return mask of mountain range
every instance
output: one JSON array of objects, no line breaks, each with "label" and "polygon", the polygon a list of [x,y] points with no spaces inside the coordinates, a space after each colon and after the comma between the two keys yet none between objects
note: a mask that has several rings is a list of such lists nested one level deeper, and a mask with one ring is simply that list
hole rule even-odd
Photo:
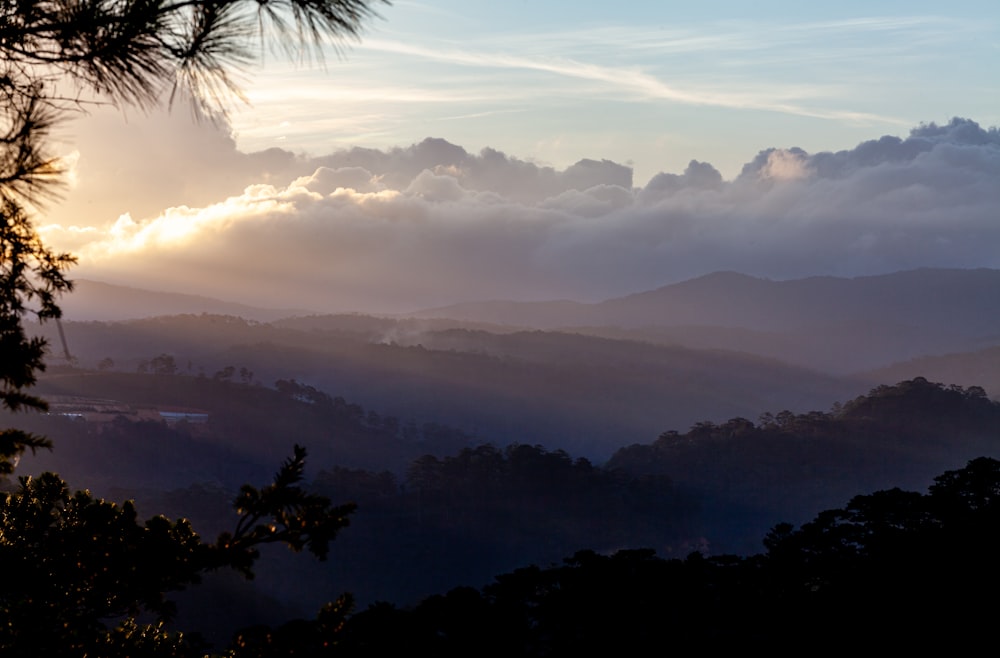
[{"label": "mountain range", "polygon": [[473,302],[428,309],[404,316],[382,317],[343,315],[324,317],[302,310],[261,308],[190,295],[148,291],[85,280],[76,282],[76,290],[61,301],[67,321],[116,321],[179,314],[231,315],[265,323],[285,319],[284,327],[308,325],[343,331],[351,324],[362,333],[379,329],[384,340],[415,345],[428,330],[455,328],[477,329],[497,334],[523,329],[585,334],[605,338],[701,349],[746,352],[837,375],[874,371],[914,359],[984,350],[1000,343],[1000,269],[920,269],[875,276],[853,278],[819,277],[782,281],[757,278],[732,272],[720,272],[595,304],[564,300],[540,302],[494,301]]}]

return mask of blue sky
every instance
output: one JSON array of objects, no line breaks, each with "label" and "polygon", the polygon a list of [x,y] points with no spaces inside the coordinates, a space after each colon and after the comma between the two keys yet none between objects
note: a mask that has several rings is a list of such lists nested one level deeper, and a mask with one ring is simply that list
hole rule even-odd
[{"label": "blue sky", "polygon": [[993,82],[1000,53],[1000,4],[993,2],[847,2],[829,3],[773,2],[468,2],[400,2],[381,8],[382,19],[372,22],[361,41],[328,58],[325,68],[283,65],[273,57],[249,76],[248,95],[253,104],[233,116],[239,145],[251,149],[277,145],[312,152],[355,146],[405,146],[429,136],[441,137],[474,151],[486,146],[555,166],[565,166],[585,156],[634,164],[638,185],[659,171],[681,171],[692,158],[713,163],[729,179],[761,148],[799,146],[810,152],[841,149],[882,134],[904,135],[917,123],[964,116],[989,126],[1000,123],[1000,87]]}]

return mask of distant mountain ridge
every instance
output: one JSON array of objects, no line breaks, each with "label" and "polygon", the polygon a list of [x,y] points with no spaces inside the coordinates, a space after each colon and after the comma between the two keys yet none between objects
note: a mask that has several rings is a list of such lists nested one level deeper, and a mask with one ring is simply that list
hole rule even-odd
[{"label": "distant mountain ridge", "polygon": [[298,309],[269,309],[215,299],[197,295],[147,290],[77,278],[74,282],[74,291],[60,298],[59,303],[65,319],[77,321],[121,321],[166,315],[206,313],[224,315],[232,315],[259,321],[271,321],[290,316],[307,314],[308,311]]},{"label": "distant mountain ridge", "polygon": [[967,323],[972,332],[985,332],[1000,327],[1000,309],[994,309],[1000,296],[1000,270],[986,269],[921,269],[854,278],[818,277],[777,281],[731,272],[717,272],[652,290],[592,303],[561,300],[549,302],[472,302],[428,309],[410,315],[421,317],[441,317],[522,325],[541,329],[595,325],[615,325],[624,327],[701,325],[736,326],[767,331],[802,328],[835,320],[847,314],[868,313],[880,319],[892,318],[895,323],[924,322],[943,309],[950,313],[934,324],[951,327],[957,319]]},{"label": "distant mountain ridge", "polygon": [[547,302],[489,302],[462,304],[420,311],[418,317],[447,317],[459,320],[500,323],[539,329],[562,329],[607,335],[606,327],[614,327],[633,338],[701,347],[714,347],[757,353],[816,368],[843,373],[871,369],[925,355],[980,349],[996,343],[1000,333],[1000,269],[918,269],[882,275],[853,278],[821,277],[776,281],[730,272],[719,272],[652,290],[595,303]]},{"label": "distant mountain ridge", "polygon": [[[760,331],[785,331],[843,322],[843,318],[864,316],[871,323],[904,325],[913,324],[950,330],[960,323],[965,334],[1000,336],[1000,269],[938,269],[926,268],[881,275],[850,278],[823,276],[777,281],[728,271],[714,273],[649,290],[594,303],[561,300],[526,302],[500,300],[459,303],[399,315],[424,318],[436,317],[538,329],[548,329],[584,326],[615,326],[631,329],[650,326],[734,326]],[[189,313],[233,315],[263,322],[316,313],[306,309],[274,309],[220,300],[206,296],[149,290],[82,279],[75,281],[75,290],[59,300],[66,319],[81,321],[112,321]]]},{"label": "distant mountain ridge", "polygon": [[[592,303],[561,300],[542,302],[490,301],[455,304],[395,317],[425,323],[418,333],[447,327],[447,322],[426,323],[430,320],[447,319],[457,326],[481,328],[496,334],[518,329],[554,330],[698,349],[721,349],[754,354],[840,375],[866,372],[926,356],[973,352],[1000,345],[1000,269],[918,269],[882,275],[853,278],[821,277],[776,281],[730,272],[718,272],[652,290]],[[235,316],[262,322],[285,322],[323,324],[328,321],[296,309],[267,309],[194,295],[149,291],[81,279],[74,292],[61,300],[66,319],[81,321],[118,321],[168,315],[204,313]],[[386,340],[399,340],[400,327],[387,327]],[[355,324],[367,326],[377,319],[358,315]],[[381,321],[392,325],[392,319],[382,316]]]}]

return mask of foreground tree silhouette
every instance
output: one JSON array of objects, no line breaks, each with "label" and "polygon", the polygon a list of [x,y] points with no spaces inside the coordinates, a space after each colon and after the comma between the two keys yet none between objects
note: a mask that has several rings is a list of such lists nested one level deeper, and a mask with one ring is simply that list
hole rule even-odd
[{"label": "foreground tree silhouette", "polygon": [[[94,102],[146,108],[184,96],[201,116],[224,113],[232,100],[242,98],[235,77],[253,63],[260,50],[275,46],[300,55],[321,58],[323,47],[357,35],[379,0],[9,0],[0,4],[0,405],[10,411],[45,410],[46,402],[28,392],[44,366],[45,342],[26,333],[25,321],[59,319],[58,295],[73,288],[66,274],[75,258],[43,244],[30,217],[57,192],[63,165],[47,148],[53,125]],[[271,484],[261,489],[245,486],[235,504],[239,519],[235,529],[212,544],[204,543],[186,522],[157,517],[140,524],[131,504],[118,505],[95,499],[86,492],[71,493],[65,482],[53,474],[21,479],[17,490],[0,497],[0,560],[6,572],[0,583],[0,651],[5,655],[186,655],[197,650],[178,635],[164,632],[162,624],[173,612],[164,594],[197,583],[204,572],[229,566],[251,576],[259,545],[278,542],[325,558],[329,543],[346,523],[352,506],[333,506],[328,499],[307,494],[299,486],[306,452],[298,447]],[[0,474],[11,474],[24,451],[52,447],[48,439],[13,428],[0,431]],[[343,602],[323,610],[324,628],[334,627]]]},{"label": "foreground tree silhouette", "polygon": [[[0,499],[0,561],[5,567],[5,576],[0,586],[0,651],[5,655],[134,655],[138,651],[154,650],[167,655],[186,655],[199,649],[186,641],[182,634],[163,632],[163,625],[176,611],[167,594],[199,583],[204,573],[229,566],[252,578],[259,546],[282,542],[297,551],[304,549],[325,560],[330,543],[347,523],[354,505],[332,506],[327,498],[306,493],[300,486],[306,451],[297,445],[293,456],[282,465],[271,485],[258,489],[245,484],[234,504],[239,517],[234,532],[221,534],[215,543],[204,543],[186,520],[172,521],[160,516],[140,522],[130,501],[121,505],[94,498],[87,492],[71,494],[65,482],[50,472],[35,478],[21,478],[18,490]],[[325,617],[346,613],[350,599],[343,598],[323,611]],[[140,617],[154,619],[141,624]]]},{"label": "foreground tree silhouette", "polygon": [[926,494],[892,489],[854,497],[843,508],[826,510],[800,528],[780,523],[764,538],[767,553],[748,557],[692,553],[682,560],[657,558],[652,549],[621,550],[609,556],[581,550],[558,565],[525,567],[499,576],[479,591],[464,586],[403,609],[381,603],[350,617],[340,638],[339,656],[526,656],[563,657],[586,655],[666,655],[672,646],[693,647],[711,655],[737,652],[773,656],[798,656],[822,643],[823,655],[850,655],[865,646],[919,655],[929,646],[947,646],[955,653],[973,653],[995,641],[996,592],[1000,584],[1000,569],[995,558],[1000,548],[1000,461],[983,457],[939,476]]}]

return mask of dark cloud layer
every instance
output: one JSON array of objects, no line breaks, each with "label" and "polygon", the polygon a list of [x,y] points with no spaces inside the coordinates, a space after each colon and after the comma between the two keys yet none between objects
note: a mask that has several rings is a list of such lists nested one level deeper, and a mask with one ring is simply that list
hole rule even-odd
[{"label": "dark cloud layer", "polygon": [[598,298],[641,290],[717,270],[734,270],[777,279],[828,274],[850,276],[929,266],[1000,268],[1000,133],[963,118],[944,124],[921,124],[905,138],[886,136],[843,151],[811,154],[797,148],[763,150],[747,164],[737,178],[727,182],[710,164],[693,161],[682,174],[660,173],[641,188],[634,187],[630,168],[607,160],[584,160],[561,171],[486,149],[475,155],[442,139],[427,139],[410,147],[388,150],[352,149],[313,159],[277,150],[248,155],[239,153],[230,139],[213,142],[215,164],[193,185],[192,202],[161,195],[162,207],[176,206],[159,217],[133,212],[134,222],[120,222],[113,236],[81,248],[86,276],[203,292],[257,303],[290,302],[319,309],[402,309],[480,298]]}]

